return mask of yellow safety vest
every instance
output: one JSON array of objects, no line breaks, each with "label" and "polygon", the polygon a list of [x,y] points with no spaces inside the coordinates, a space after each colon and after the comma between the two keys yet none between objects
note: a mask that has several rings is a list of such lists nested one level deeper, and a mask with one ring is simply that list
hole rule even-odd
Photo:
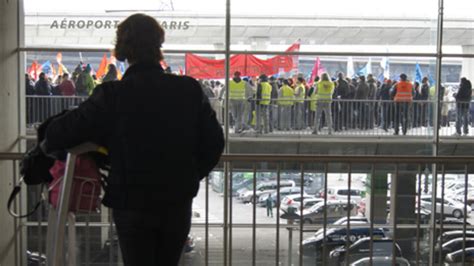
[{"label": "yellow safety vest", "polygon": [[[433,86],[429,88],[429,98],[430,100],[434,100],[436,97],[436,88],[437,87]],[[443,94],[442,98],[444,96]]]},{"label": "yellow safety vest", "polygon": [[261,86],[262,88],[261,93],[261,97],[260,104],[263,105],[268,105],[270,104],[272,87],[271,86],[268,82],[261,82]]},{"label": "yellow safety vest", "polygon": [[331,102],[334,90],[334,83],[330,81],[320,81],[317,86],[318,89],[316,98],[318,101],[319,102]]},{"label": "yellow safety vest", "polygon": [[233,80],[230,80],[229,85],[229,99],[234,100],[245,100],[245,81],[242,80],[239,82],[238,83]]},{"label": "yellow safety vest", "polygon": [[281,89],[282,91],[281,96],[278,102],[278,105],[285,106],[292,106],[294,102],[294,92],[292,88],[287,85],[283,85]]},{"label": "yellow safety vest", "polygon": [[[305,92],[305,88],[303,84],[299,84],[298,86],[297,84],[296,90],[295,88],[295,98],[297,103],[304,103]],[[301,94],[298,97],[296,94],[299,93]]]}]

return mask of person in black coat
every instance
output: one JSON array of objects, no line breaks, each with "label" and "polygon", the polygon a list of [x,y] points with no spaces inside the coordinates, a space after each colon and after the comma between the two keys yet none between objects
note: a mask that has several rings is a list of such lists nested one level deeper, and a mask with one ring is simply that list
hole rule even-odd
[{"label": "person in black coat", "polygon": [[51,95],[51,91],[52,89],[50,84],[48,80],[45,75],[45,73],[41,72],[39,76],[39,80],[36,82],[35,87],[34,89],[37,95],[46,96],[47,96]]},{"label": "person in black coat", "polygon": [[[130,66],[121,81],[106,82],[95,88],[91,96],[77,108],[54,120],[47,128],[45,141],[41,145],[44,151],[49,154],[76,146],[84,142],[95,142],[108,148],[111,169],[107,182],[103,204],[113,209],[113,216],[125,265],[177,265],[184,244],[190,229],[192,200],[198,192],[200,180],[206,177],[218,162],[224,147],[223,131],[209,102],[198,82],[191,77],[166,74],[160,65],[162,58],[161,45],[164,41],[164,30],[153,17],[141,14],[136,14],[127,18],[118,26],[115,49],[117,60],[129,62]],[[177,92],[181,96],[176,98]]]},{"label": "person in black coat", "polygon": [[463,128],[463,133],[467,136],[469,129],[468,125],[469,121],[469,106],[471,101],[472,93],[472,84],[467,78],[463,77],[461,80],[458,92],[453,95],[456,100],[457,113],[456,126],[456,134],[461,136],[461,125]]}]

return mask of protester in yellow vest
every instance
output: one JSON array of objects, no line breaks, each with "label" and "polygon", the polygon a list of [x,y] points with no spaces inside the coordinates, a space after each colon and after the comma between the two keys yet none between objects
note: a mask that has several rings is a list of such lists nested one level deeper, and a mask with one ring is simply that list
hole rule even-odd
[{"label": "protester in yellow vest", "polygon": [[257,90],[257,133],[269,133],[269,107],[271,99],[271,94],[272,88],[268,81],[268,77],[264,74],[259,77],[259,82]]},{"label": "protester in yellow vest", "polygon": [[330,79],[328,73],[323,73],[321,76],[321,81],[317,84],[316,101],[317,101],[314,125],[313,134],[318,134],[319,127],[319,123],[323,112],[325,113],[325,120],[328,126],[328,134],[332,134],[332,114],[331,110],[332,96],[334,92],[334,83]]},{"label": "protester in yellow vest", "polygon": [[244,119],[243,115],[244,111],[244,105],[246,100],[245,96],[246,86],[246,82],[242,80],[240,76],[242,74],[238,71],[236,71],[232,80],[229,81],[229,105],[234,122],[234,133],[240,133],[243,131]]},{"label": "protester in yellow vest", "polygon": [[407,75],[403,73],[400,76],[400,81],[395,85],[393,93],[395,95],[394,99],[395,103],[394,136],[399,134],[399,126],[401,122],[402,128],[403,135],[406,135],[408,127],[408,121],[410,106],[413,99],[413,86],[407,79]]},{"label": "protester in yellow vest", "polygon": [[310,89],[308,93],[308,96],[310,100],[309,109],[309,115],[308,122],[310,127],[314,126],[314,119],[316,110],[317,100],[316,102],[317,94],[316,96],[317,89],[317,85],[320,79],[319,76],[316,76],[314,80],[313,86]]},{"label": "protester in yellow vest", "polygon": [[281,122],[280,122],[282,130],[290,130],[291,128],[291,110],[294,104],[294,90],[289,86],[289,82],[286,78],[284,81],[283,79],[283,85],[280,89],[279,92],[279,97],[278,104],[280,108],[280,114]]},{"label": "protester in yellow vest", "polygon": [[304,121],[304,107],[305,93],[304,78],[300,77],[299,76],[296,83],[295,92],[295,104],[294,108],[295,112],[295,130],[299,130],[303,129],[304,125],[303,123]]}]

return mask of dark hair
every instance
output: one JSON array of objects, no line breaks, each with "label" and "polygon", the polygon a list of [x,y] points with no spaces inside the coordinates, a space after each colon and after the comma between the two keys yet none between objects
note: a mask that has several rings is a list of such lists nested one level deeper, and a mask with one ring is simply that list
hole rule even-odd
[{"label": "dark hair", "polygon": [[303,83],[304,82],[304,78],[300,77],[297,78],[298,82]]},{"label": "dark hair", "polygon": [[161,51],[161,46],[164,41],[165,33],[163,29],[153,17],[142,14],[135,14],[130,16],[118,25],[116,33],[115,56],[119,61],[123,61],[127,60],[131,63],[154,63],[158,64],[163,58],[163,55]]}]

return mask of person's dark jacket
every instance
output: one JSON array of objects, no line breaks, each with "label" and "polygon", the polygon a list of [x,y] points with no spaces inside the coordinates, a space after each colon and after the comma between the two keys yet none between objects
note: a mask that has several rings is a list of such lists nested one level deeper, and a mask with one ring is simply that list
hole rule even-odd
[{"label": "person's dark jacket", "polygon": [[34,86],[35,88],[34,82],[27,77],[25,79],[25,83],[26,95],[33,95],[35,94],[35,90]]},{"label": "person's dark jacket", "polygon": [[348,99],[349,97],[350,91],[349,84],[343,79],[338,79],[337,82],[337,86],[336,84],[335,91],[336,97],[340,96],[341,99]]},{"label": "person's dark jacket", "polygon": [[469,80],[465,79],[463,79],[460,84],[458,91],[454,96],[456,100],[458,109],[468,109],[469,107],[472,96],[472,85]]},{"label": "person's dark jacket", "polygon": [[52,88],[51,87],[47,80],[43,79],[41,79],[36,82],[35,86],[34,90],[35,88],[36,95],[40,95],[45,96],[51,95]]},{"label": "person's dark jacket", "polygon": [[360,81],[356,89],[355,94],[355,99],[368,99],[369,93],[369,88],[368,84],[364,81]]},{"label": "person's dark jacket", "polygon": [[370,79],[367,81],[368,89],[368,94],[367,98],[371,100],[375,100],[376,99],[377,91],[377,87],[376,80],[372,79]]},{"label": "person's dark jacket", "polygon": [[[200,180],[209,174],[218,161],[223,150],[224,142],[222,129],[216,119],[215,114],[197,81],[190,77],[165,74],[159,65],[145,64],[136,64],[129,68],[121,81],[107,82],[95,88],[92,95],[76,109],[53,121],[47,129],[45,142],[41,145],[46,153],[52,154],[56,151],[71,148],[84,142],[91,141],[105,146],[108,150],[111,163],[111,169],[105,190],[104,205],[116,209],[142,210],[151,209],[159,210],[165,204],[172,202],[185,202],[191,200],[197,193]],[[176,99],[177,91],[180,97]]]},{"label": "person's dark jacket", "polygon": [[423,83],[421,86],[420,99],[418,100],[424,100],[424,101],[428,100],[429,96],[429,84],[427,83]]},{"label": "person's dark jacket", "polygon": [[379,99],[382,100],[391,100],[390,92],[391,88],[391,84],[385,83],[381,86],[381,88],[379,94]]}]

